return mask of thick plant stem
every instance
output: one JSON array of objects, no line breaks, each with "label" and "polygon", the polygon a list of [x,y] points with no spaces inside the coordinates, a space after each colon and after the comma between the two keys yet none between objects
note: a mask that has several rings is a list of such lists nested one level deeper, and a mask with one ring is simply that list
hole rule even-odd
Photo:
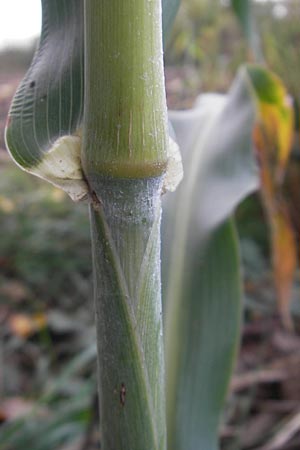
[{"label": "thick plant stem", "polygon": [[99,382],[101,436],[103,449],[146,450],[165,449],[164,386],[163,380],[161,307],[160,302],[160,268],[158,263],[160,258],[160,178],[137,180],[117,180],[108,178],[97,180],[97,196],[101,194],[102,204],[91,206],[96,316],[98,340]]},{"label": "thick plant stem", "polygon": [[161,23],[161,11],[160,0],[85,0],[86,85],[82,159],[85,175],[90,187],[92,200],[90,208],[94,270],[96,319],[98,349],[101,438],[101,449],[106,450],[165,450],[166,445],[162,321],[161,312],[160,260],[160,242],[161,192],[166,163],[167,123],[162,60]]},{"label": "thick plant stem", "polygon": [[161,8],[161,0],[86,0],[85,7],[86,75],[85,118],[85,150],[83,156],[84,167],[88,173],[97,171],[107,175],[130,177],[145,177],[161,175],[165,169],[167,144],[167,120],[162,53]]}]

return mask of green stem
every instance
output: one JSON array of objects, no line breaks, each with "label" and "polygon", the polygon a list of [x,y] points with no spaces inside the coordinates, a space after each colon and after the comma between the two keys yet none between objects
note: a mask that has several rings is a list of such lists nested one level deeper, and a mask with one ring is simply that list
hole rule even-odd
[{"label": "green stem", "polygon": [[101,194],[102,204],[91,207],[96,317],[98,340],[99,386],[102,449],[107,450],[165,450],[164,378],[162,356],[162,337],[159,258],[160,260],[160,198],[161,178],[134,180],[119,180],[104,178],[97,181],[96,195]]},{"label": "green stem", "polygon": [[85,0],[86,37],[86,86],[85,125],[89,132],[85,134],[85,149],[83,160],[86,171],[126,177],[140,177],[160,175],[164,171],[167,157],[167,121],[162,52],[161,7],[160,0]]},{"label": "green stem", "polygon": [[161,28],[161,9],[160,0],[85,0],[85,109],[82,158],[85,175],[91,190],[93,201],[90,208],[94,270],[96,321],[99,371],[99,389],[101,432],[101,449],[106,450],[166,450],[166,440],[160,272],[160,242],[161,192],[166,163],[167,141],[167,127],[162,55]]}]

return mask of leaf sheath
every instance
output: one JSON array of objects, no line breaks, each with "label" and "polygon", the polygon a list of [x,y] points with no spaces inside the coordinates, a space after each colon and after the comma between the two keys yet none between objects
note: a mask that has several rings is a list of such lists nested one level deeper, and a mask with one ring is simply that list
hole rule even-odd
[{"label": "leaf sheath", "polygon": [[164,377],[162,346],[162,328],[160,288],[160,202],[161,178],[137,180],[120,180],[105,178],[93,183],[97,186],[97,195],[101,203],[91,207],[91,219],[94,268],[95,300],[98,350],[101,435],[101,442],[104,450],[165,450]]}]

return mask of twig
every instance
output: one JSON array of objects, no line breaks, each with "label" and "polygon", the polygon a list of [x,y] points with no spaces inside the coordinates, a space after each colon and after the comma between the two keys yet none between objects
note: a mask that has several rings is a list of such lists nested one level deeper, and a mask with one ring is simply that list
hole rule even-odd
[{"label": "twig", "polygon": [[291,417],[281,428],[270,441],[258,450],[276,450],[281,448],[291,440],[294,436],[300,429],[300,411],[299,411]]}]

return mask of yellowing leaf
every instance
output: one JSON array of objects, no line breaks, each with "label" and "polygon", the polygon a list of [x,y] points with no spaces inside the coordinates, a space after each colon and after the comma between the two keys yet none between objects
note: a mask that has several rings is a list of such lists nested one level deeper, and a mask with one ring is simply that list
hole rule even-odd
[{"label": "yellowing leaf", "polygon": [[261,193],[271,231],[274,276],[281,316],[286,326],[291,328],[291,321],[289,308],[291,288],[297,263],[296,242],[287,203],[284,197],[282,189],[291,150],[294,128],[294,111],[285,87],[278,77],[260,66],[248,66],[248,72],[257,102],[257,119],[254,129],[253,136],[260,168]]},{"label": "yellowing leaf", "polygon": [[287,211],[276,211],[271,223],[272,231],[273,271],[274,269],[275,284],[279,302],[279,310],[284,324],[291,329],[292,325],[289,306],[290,302],[292,284],[297,264],[297,246],[295,235]]}]

